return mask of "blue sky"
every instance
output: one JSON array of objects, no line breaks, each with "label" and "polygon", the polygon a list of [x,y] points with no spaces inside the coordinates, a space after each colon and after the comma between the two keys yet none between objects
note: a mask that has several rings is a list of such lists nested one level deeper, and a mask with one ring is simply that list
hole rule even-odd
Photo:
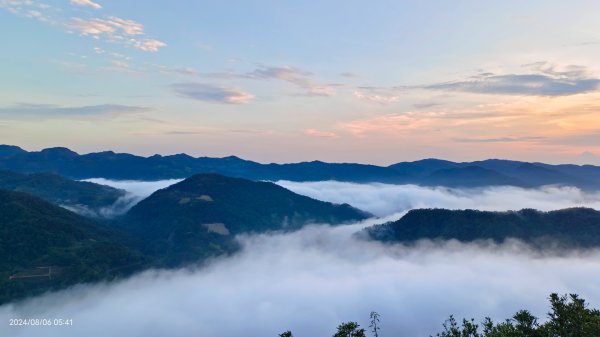
[{"label": "blue sky", "polygon": [[600,123],[598,102],[600,81],[600,24],[597,19],[600,3],[593,1],[529,1],[525,2],[477,1],[236,1],[186,1],[166,2],[66,0],[62,1],[0,0],[0,36],[3,46],[0,55],[0,141],[33,150],[51,146],[67,146],[81,153],[111,149],[142,154],[186,152],[193,155],[224,156],[233,155],[264,162],[283,162],[309,160],[367,162],[381,164],[431,157],[464,160],[498,157],[532,161],[600,163]]}]

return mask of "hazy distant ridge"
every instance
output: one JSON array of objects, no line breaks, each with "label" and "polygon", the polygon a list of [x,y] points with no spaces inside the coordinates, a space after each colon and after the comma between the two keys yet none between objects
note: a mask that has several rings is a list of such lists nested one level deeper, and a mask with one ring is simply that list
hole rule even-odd
[{"label": "hazy distant ridge", "polygon": [[327,163],[318,161],[283,164],[263,164],[231,156],[222,158],[194,157],[184,154],[163,156],[157,155],[146,157],[108,151],[81,155],[66,148],[51,148],[36,152],[29,152],[14,146],[0,145],[0,168],[21,172],[54,172],[64,176],[76,179],[99,177],[119,179],[155,180],[173,178],[186,178],[198,173],[215,173],[254,180],[269,180],[314,181],[333,180],[355,182],[409,183],[430,186],[473,187],[507,185],[526,187],[534,187],[553,184],[576,186],[585,189],[600,189],[600,167],[588,165],[557,165],[493,159],[461,163],[435,159],[427,159],[410,162],[402,162],[385,167],[381,166],[350,163]]}]

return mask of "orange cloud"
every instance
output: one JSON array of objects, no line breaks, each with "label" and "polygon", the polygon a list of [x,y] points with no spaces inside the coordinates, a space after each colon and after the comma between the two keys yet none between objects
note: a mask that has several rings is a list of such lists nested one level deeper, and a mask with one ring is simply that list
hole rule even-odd
[{"label": "orange cloud", "polygon": [[338,138],[339,136],[337,133],[329,131],[322,131],[310,128],[311,129],[306,129],[302,132],[308,136],[326,138]]}]

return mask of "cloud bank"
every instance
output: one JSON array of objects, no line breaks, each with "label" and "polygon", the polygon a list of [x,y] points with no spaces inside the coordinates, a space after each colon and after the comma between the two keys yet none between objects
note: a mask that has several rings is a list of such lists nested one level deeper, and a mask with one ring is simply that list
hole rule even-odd
[{"label": "cloud bank", "polygon": [[[471,189],[438,187],[426,187],[414,185],[399,185],[378,183],[364,184],[333,181],[306,182],[281,181],[275,183],[296,193],[316,199],[340,204],[346,203],[380,217],[385,217],[415,208],[475,209],[493,211],[516,210],[531,208],[547,211],[571,207],[588,207],[600,209],[600,191],[596,192],[583,191],[575,187],[561,186],[549,186],[533,189],[508,186],[497,186]],[[165,188],[182,180],[172,179],[156,181],[113,180],[102,178],[92,178],[83,180],[125,190],[127,194],[110,207],[103,209],[101,215],[109,217],[123,213],[140,201],[159,189]]]},{"label": "cloud bank", "polygon": [[[123,214],[140,201],[149,196],[156,191],[160,189],[165,188],[182,180],[183,179],[172,179],[157,181],[145,181],[123,180],[113,180],[102,178],[91,178],[82,180],[89,182],[110,186],[119,189],[125,190],[127,193],[118,199],[114,204],[109,207],[102,208],[98,210],[100,216],[108,218]],[[85,214],[85,210],[79,210],[74,210]]]},{"label": "cloud bank", "polygon": [[254,99],[254,95],[235,88],[228,88],[207,84],[188,82],[176,83],[170,86],[173,91],[180,96],[186,98],[213,103],[234,104],[240,104],[247,103]]},{"label": "cloud bank", "polygon": [[441,187],[423,187],[415,185],[399,185],[375,183],[371,184],[359,184],[333,181],[319,182],[304,182],[278,181],[277,184],[294,192],[317,199],[337,203],[346,203],[379,216],[385,216],[415,208],[475,209],[492,211],[517,210],[524,208],[532,208],[547,211],[563,208],[583,206],[600,209],[600,192],[586,192],[574,187],[561,187],[549,186],[536,189],[530,189],[508,186],[503,186],[467,189],[460,189]]},{"label": "cloud bank", "polygon": [[475,76],[466,80],[434,84],[423,87],[427,89],[457,91],[492,94],[528,95],[541,96],[565,96],[589,92],[597,90],[600,86],[600,79],[590,76],[587,71],[586,67],[574,65],[567,66],[564,70],[560,70],[550,63],[544,61],[526,65],[530,69],[530,73],[524,74],[495,74],[487,72]]},{"label": "cloud bank", "polygon": [[[500,245],[489,242],[464,244],[453,241],[438,243],[423,241],[414,246],[388,245],[357,239],[353,234],[365,226],[397,218],[398,213],[414,207],[431,207],[497,209],[532,207],[552,209],[581,204],[598,207],[598,196],[570,188],[547,188],[536,190],[500,187],[476,190],[459,190],[378,184],[365,185],[334,182],[300,183],[278,182],[284,186],[303,194],[335,202],[347,202],[379,215],[393,214],[386,218],[369,220],[358,224],[336,227],[313,225],[293,233],[238,237],[244,249],[230,258],[216,259],[203,268],[168,271],[148,271],[117,283],[82,286],[0,307],[0,321],[12,318],[72,318],[75,325],[68,327],[17,327],[0,324],[0,335],[19,337],[40,336],[174,336],[255,337],[274,336],[290,328],[296,336],[331,336],[340,321],[356,320],[366,329],[370,310],[381,313],[381,336],[428,336],[440,330],[442,322],[451,314],[482,320],[486,314],[498,321],[508,317],[518,310],[526,308],[542,319],[547,311],[547,296],[552,292],[577,292],[594,307],[600,307],[600,284],[591,281],[600,278],[600,250],[545,253],[533,251],[519,241],[508,241]],[[96,182],[148,194],[160,183],[122,182],[92,179]]]},{"label": "cloud bank", "polygon": [[0,319],[37,317],[74,319],[71,327],[11,327],[6,324],[0,325],[0,334],[17,337],[34,336],[195,336],[235,337],[244,336],[274,336],[290,328],[296,336],[330,336],[341,321],[355,320],[367,328],[369,311],[376,310],[382,315],[381,336],[427,336],[440,330],[442,321],[451,314],[482,319],[485,314],[499,321],[522,308],[528,308],[537,316],[544,317],[547,307],[547,295],[553,291],[578,293],[596,307],[600,302],[600,285],[590,281],[600,277],[600,250],[557,256],[538,256],[516,241],[501,245],[486,243],[472,244],[423,242],[415,247],[387,246],[372,242],[359,241],[351,235],[363,225],[341,227],[313,226],[291,234],[241,237],[245,249],[234,257],[215,261],[203,270],[149,271],[115,284],[78,287],[21,303],[0,307]]},{"label": "cloud bank", "polygon": [[50,104],[39,104],[24,103],[13,106],[0,107],[0,114],[23,116],[91,116],[115,114],[124,114],[145,112],[151,110],[150,108],[141,106],[131,106],[115,104],[106,104],[83,106],[62,106]]}]

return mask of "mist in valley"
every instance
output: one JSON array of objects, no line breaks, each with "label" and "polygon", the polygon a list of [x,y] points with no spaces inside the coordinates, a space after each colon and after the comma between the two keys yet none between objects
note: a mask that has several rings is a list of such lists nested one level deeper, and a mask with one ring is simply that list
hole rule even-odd
[{"label": "mist in valley", "polygon": [[[298,193],[333,202],[345,202],[381,217],[346,226],[311,225],[297,232],[238,236],[243,249],[232,257],[215,259],[205,266],[173,270],[150,270],[118,282],[107,284],[85,285],[0,307],[0,318],[6,321],[11,318],[73,318],[73,327],[20,327],[0,326],[0,335],[23,336],[272,336],[289,329],[298,337],[331,336],[340,322],[353,320],[367,329],[369,312],[376,311],[381,314],[381,336],[428,336],[441,330],[443,321],[452,313],[458,318],[469,317],[481,320],[485,314],[498,321],[507,318],[520,309],[528,309],[542,319],[547,311],[547,297],[551,292],[580,294],[593,307],[600,307],[600,284],[589,281],[600,278],[600,250],[558,252],[533,250],[521,242],[510,240],[501,244],[484,241],[466,244],[453,241],[440,242],[422,241],[414,245],[387,245],[358,238],[353,234],[366,226],[396,219],[409,209],[422,207],[465,208],[492,210],[531,208],[546,210],[577,206],[600,208],[600,194],[588,193],[569,187],[548,187],[530,190],[511,187],[494,187],[479,189],[428,188],[409,185],[359,184],[332,182],[297,183],[279,181],[280,185]],[[120,187],[138,195],[150,195],[152,188],[142,189],[138,182],[120,182]],[[164,188],[171,182],[153,182],[153,188]],[[114,186],[119,182],[103,181]]]},{"label": "mist in valley", "polygon": [[363,184],[333,181],[313,182],[278,181],[277,184],[297,193],[321,200],[337,203],[347,203],[360,209],[368,211],[377,216],[385,216],[395,213],[417,208],[473,209],[493,211],[519,210],[525,208],[531,208],[546,211],[572,207],[587,207],[600,209],[600,192],[587,192],[575,187],[567,186],[547,186],[529,189],[512,186],[496,186],[466,189],[441,187],[426,187],[414,185],[398,185],[377,183]]},{"label": "mist in valley", "polygon": [[[157,190],[164,188],[181,181],[183,179],[173,179],[154,181],[119,180],[113,180],[102,178],[92,178],[81,180],[108,186],[123,190],[127,193],[121,197],[111,206],[102,208],[98,212],[100,217],[111,218],[125,213],[132,207],[140,201],[149,196]],[[74,211],[82,213],[86,213],[76,209]]]}]

